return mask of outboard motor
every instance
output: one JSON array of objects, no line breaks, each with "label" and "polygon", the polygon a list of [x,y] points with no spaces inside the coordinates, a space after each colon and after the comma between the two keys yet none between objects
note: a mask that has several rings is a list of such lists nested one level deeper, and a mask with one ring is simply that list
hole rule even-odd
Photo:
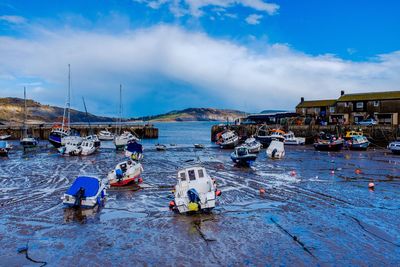
[{"label": "outboard motor", "polygon": [[277,153],[277,149],[276,148],[272,151],[271,156],[272,154],[272,158],[275,158],[275,154]]},{"label": "outboard motor", "polygon": [[81,202],[84,197],[85,193],[85,190],[82,186],[77,192],[75,195],[75,201],[74,206],[80,207],[81,206]]}]

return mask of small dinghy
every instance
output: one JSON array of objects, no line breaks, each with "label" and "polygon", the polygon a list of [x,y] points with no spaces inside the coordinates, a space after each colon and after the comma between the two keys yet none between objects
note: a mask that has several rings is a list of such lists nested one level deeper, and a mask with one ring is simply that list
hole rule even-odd
[{"label": "small dinghy", "polygon": [[33,137],[29,135],[25,135],[20,141],[20,143],[23,147],[24,150],[36,148],[38,144],[38,141]]},{"label": "small dinghy", "polygon": [[272,140],[269,146],[266,151],[267,156],[272,159],[280,159],[284,157],[285,155],[284,143],[280,141],[274,140]]},{"label": "small dinghy", "polygon": [[7,141],[2,141],[4,140],[0,141],[0,156],[7,157],[10,149],[11,149],[11,147]]},{"label": "small dinghy", "polygon": [[89,140],[84,140],[81,145],[81,155],[88,156],[86,155],[90,155],[96,152],[98,147],[96,147],[94,142]]},{"label": "small dinghy", "polygon": [[220,148],[228,149],[229,148],[234,148],[239,142],[239,138],[234,131],[229,130],[219,135],[219,137],[217,140],[216,144],[220,146]]},{"label": "small dinghy", "polygon": [[315,150],[322,151],[340,151],[342,148],[344,144],[343,139],[335,137],[334,135],[326,134],[322,132],[315,142],[314,145]]},{"label": "small dinghy", "polygon": [[58,148],[58,150],[60,153],[62,155],[77,156],[81,154],[82,150],[82,146],[83,139],[79,136],[68,136],[68,137],[61,139],[63,140],[61,141],[66,143],[62,146]]},{"label": "small dinghy", "polygon": [[396,140],[398,141],[391,142],[388,146],[388,149],[391,150],[392,153],[398,155],[400,155],[400,140]]},{"label": "small dinghy", "polygon": [[202,144],[194,144],[194,148],[200,149],[204,149],[206,147]]},{"label": "small dinghy", "polygon": [[115,187],[128,185],[132,183],[136,180],[141,182],[141,174],[143,170],[143,168],[141,164],[137,162],[130,160],[119,163],[119,164],[116,165],[115,169],[108,174],[108,179],[110,186],[117,186]]},{"label": "small dinghy", "polygon": [[368,149],[370,143],[366,137],[362,135],[354,135],[356,136],[352,136],[349,140],[346,141],[346,145],[348,149],[353,150],[367,150],[367,147]]},{"label": "small dinghy", "polygon": [[99,140],[104,141],[110,141],[114,140],[114,134],[113,134],[107,129],[103,130],[101,130],[98,135]]},{"label": "small dinghy", "polygon": [[125,152],[125,156],[132,159],[133,160],[139,161],[139,160],[143,159],[143,146],[135,141],[133,141],[128,143]]},{"label": "small dinghy", "polygon": [[96,177],[86,176],[78,176],[73,183],[69,189],[64,194],[62,198],[63,204],[67,206],[72,207],[91,208],[102,203],[106,195],[106,191],[105,186],[100,179]]},{"label": "small dinghy", "polygon": [[234,152],[231,153],[231,158],[233,162],[239,165],[248,166],[249,166],[256,160],[257,156],[257,154],[253,154],[249,152],[248,148],[244,146],[240,146],[235,148]]},{"label": "small dinghy", "polygon": [[262,145],[262,144],[253,137],[251,137],[246,139],[244,144],[242,145],[245,146],[247,148],[249,153],[259,153],[261,149]]},{"label": "small dinghy", "polygon": [[155,146],[157,151],[165,151],[167,149],[166,145],[160,144],[156,144]]},{"label": "small dinghy", "polygon": [[10,138],[11,136],[12,135],[5,134],[4,135],[0,135],[0,140],[5,140]]},{"label": "small dinghy", "polygon": [[294,133],[291,131],[287,132],[289,133],[284,134],[285,141],[285,145],[304,145],[305,143],[305,138],[303,137],[295,137]]},{"label": "small dinghy", "polygon": [[178,171],[177,176],[178,182],[175,187],[174,200],[170,202],[170,208],[175,211],[181,213],[190,213],[203,211],[208,212],[214,208],[216,203],[216,197],[220,195],[221,191],[217,190],[215,181],[213,181],[207,173],[205,168],[197,166],[186,168]]}]

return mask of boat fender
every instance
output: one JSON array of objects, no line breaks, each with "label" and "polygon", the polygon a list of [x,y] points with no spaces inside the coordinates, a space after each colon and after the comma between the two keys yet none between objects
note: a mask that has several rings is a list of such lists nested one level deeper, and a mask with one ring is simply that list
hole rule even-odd
[{"label": "boat fender", "polygon": [[173,200],[169,202],[169,208],[171,209],[175,207],[175,201]]},{"label": "boat fender", "polygon": [[221,196],[222,193],[221,190],[216,190],[216,196]]},{"label": "boat fender", "polygon": [[272,152],[272,158],[274,158],[276,153],[277,153],[277,149],[275,148]]}]

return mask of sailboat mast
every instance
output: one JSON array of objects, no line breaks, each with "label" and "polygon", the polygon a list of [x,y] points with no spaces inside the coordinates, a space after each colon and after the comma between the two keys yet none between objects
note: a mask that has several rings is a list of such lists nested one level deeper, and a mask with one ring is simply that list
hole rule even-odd
[{"label": "sailboat mast", "polygon": [[70,89],[71,85],[70,74],[70,64],[68,64],[68,70],[69,68],[68,77],[68,94],[67,111],[68,117],[67,124],[68,122],[68,127],[70,127]]},{"label": "sailboat mast", "polygon": [[24,123],[23,127],[24,125],[24,137],[26,137],[27,133],[26,120],[27,122],[27,110],[26,95],[26,88],[24,85],[24,120],[23,125]]},{"label": "sailboat mast", "polygon": [[119,119],[118,134],[121,134],[122,127],[121,123],[122,125],[122,86],[120,83],[120,102],[119,115]]},{"label": "sailboat mast", "polygon": [[86,105],[84,98],[83,96],[82,98],[85,110],[87,120],[89,128],[89,133],[92,134],[92,130],[89,117]]}]

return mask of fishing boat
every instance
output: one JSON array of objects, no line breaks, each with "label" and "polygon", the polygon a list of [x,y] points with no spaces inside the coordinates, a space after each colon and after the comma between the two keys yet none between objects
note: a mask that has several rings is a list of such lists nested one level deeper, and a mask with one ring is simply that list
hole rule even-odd
[{"label": "fishing boat", "polygon": [[314,148],[319,151],[340,151],[342,148],[344,144],[343,139],[335,137],[334,135],[326,134],[322,132],[319,137],[318,137],[314,143]]},{"label": "fishing boat", "polygon": [[351,130],[352,131],[347,131],[344,137],[345,140],[349,140],[353,137],[358,136],[364,136],[362,131],[360,129],[359,131]]},{"label": "fishing boat", "polygon": [[262,145],[262,144],[253,137],[251,137],[246,139],[244,144],[242,145],[247,148],[249,153],[259,153],[261,149]]},{"label": "fishing boat", "polygon": [[96,152],[98,148],[98,147],[95,146],[95,142],[90,140],[85,140],[81,143],[80,148],[81,146],[81,152],[80,154],[85,156],[90,155]]},{"label": "fishing boat", "polygon": [[93,144],[96,149],[100,148],[101,145],[101,141],[99,139],[97,135],[93,134],[91,135],[89,135],[83,138],[84,141],[88,141],[93,142]]},{"label": "fishing boat", "polygon": [[7,157],[10,149],[11,149],[11,147],[7,141],[1,140],[0,143],[0,156],[5,157]]},{"label": "fishing boat", "polygon": [[162,144],[156,144],[155,146],[157,151],[166,151],[167,147],[166,145]]},{"label": "fishing boat", "polygon": [[51,144],[56,148],[61,148],[59,147],[63,146],[62,141],[65,137],[68,137],[71,133],[69,125],[70,125],[70,84],[71,86],[70,77],[70,64],[68,64],[68,83],[67,100],[65,105],[63,114],[62,121],[61,123],[55,123],[53,126],[48,139]]},{"label": "fishing boat", "polygon": [[261,125],[257,130],[256,135],[256,139],[265,147],[267,147],[269,143],[267,140],[270,141],[269,138],[266,138],[269,136],[270,130],[267,125]]},{"label": "fishing boat", "polygon": [[114,134],[113,134],[109,131],[107,130],[109,129],[104,129],[106,130],[101,130],[98,135],[99,140],[104,141],[110,141],[114,140]]},{"label": "fishing boat", "polygon": [[367,147],[368,149],[370,143],[366,137],[362,135],[355,135],[345,142],[346,147],[351,150],[367,150]]},{"label": "fishing boat", "polygon": [[12,135],[4,134],[2,135],[0,135],[0,140],[5,140],[10,138],[11,136]]},{"label": "fishing boat", "polygon": [[170,208],[174,211],[181,213],[192,213],[204,211],[207,212],[211,211],[216,205],[216,197],[220,195],[221,191],[217,190],[216,183],[207,173],[205,168],[199,166],[195,166],[182,169],[178,171],[177,176],[178,181],[175,187],[174,200],[170,202]]},{"label": "fishing boat", "polygon": [[257,140],[259,140],[264,147],[268,147],[272,140],[284,141],[285,139],[284,135],[286,134],[285,132],[279,129],[275,129],[269,130],[267,127],[267,125],[264,125],[260,127],[257,132]]},{"label": "fishing boat", "polygon": [[285,145],[304,145],[305,143],[305,138],[303,137],[296,137],[292,131],[290,131],[284,134],[284,139]]},{"label": "fishing boat", "polygon": [[206,147],[202,144],[194,144],[194,148],[200,149],[204,149]]},{"label": "fishing boat", "polygon": [[82,151],[82,146],[83,138],[79,136],[68,136],[64,138],[63,139],[63,146],[59,147],[58,150],[59,151],[61,155],[76,156],[80,155]]},{"label": "fishing boat", "polygon": [[250,153],[248,148],[245,146],[238,146],[240,147],[236,147],[234,151],[232,152],[230,156],[233,162],[239,165],[249,166],[250,165],[256,160],[257,156],[257,154]]},{"label": "fishing boat", "polygon": [[221,137],[217,140],[217,144],[222,148],[234,148],[239,142],[239,138],[237,134],[234,131],[228,130],[226,131],[219,136]]},{"label": "fishing boat", "polygon": [[20,144],[22,145],[24,150],[36,148],[38,144],[38,142],[33,136],[29,135],[28,136],[27,121],[27,111],[26,92],[26,87],[24,87],[24,114],[23,127],[23,131],[22,136],[20,140]]},{"label": "fishing boat", "polygon": [[91,208],[97,205],[101,205],[105,199],[106,193],[106,189],[104,184],[99,178],[90,176],[78,176],[73,183],[70,188],[66,191],[62,197],[63,204],[70,207]]},{"label": "fishing boat", "polygon": [[130,132],[129,131],[125,131],[120,135],[116,135],[114,140],[114,144],[115,144],[117,150],[125,148],[129,142],[135,141],[138,142],[141,140],[135,136]]},{"label": "fishing boat", "polygon": [[400,155],[400,140],[395,140],[397,141],[392,142],[388,145],[388,149],[390,149],[393,154],[395,154]]},{"label": "fishing boat", "polygon": [[141,182],[141,173],[143,172],[143,168],[141,164],[138,162],[132,160],[128,160],[117,164],[113,171],[109,172],[107,177],[110,185],[111,186],[115,187],[128,185],[136,181]]},{"label": "fishing boat", "polygon": [[272,159],[282,159],[285,155],[284,142],[276,140],[272,140],[266,151],[267,156]]},{"label": "fishing boat", "polygon": [[135,141],[132,141],[128,143],[125,151],[125,156],[133,160],[138,161],[142,159],[143,159],[143,146]]}]

